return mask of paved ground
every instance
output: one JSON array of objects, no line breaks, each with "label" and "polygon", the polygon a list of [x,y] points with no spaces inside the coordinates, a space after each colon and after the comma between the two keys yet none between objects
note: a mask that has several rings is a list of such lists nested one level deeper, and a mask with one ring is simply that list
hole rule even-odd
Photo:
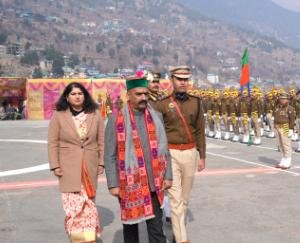
[{"label": "paved ground", "polygon": [[[281,155],[275,150],[275,140],[264,138],[262,146],[251,146],[219,140],[207,139],[208,146],[207,153],[207,170],[196,177],[188,217],[188,229],[191,242],[216,243],[216,242],[241,243],[266,242],[273,243],[292,242],[300,242],[300,233],[299,229],[300,215],[299,201],[300,197],[300,154],[293,154],[293,167],[287,171],[281,171],[273,168]],[[49,243],[59,243],[68,242],[63,226],[64,215],[61,204],[60,196],[55,178],[47,169],[47,153],[45,140],[47,135],[47,122],[14,121],[9,122],[3,121],[0,126],[0,242]],[[96,203],[101,216],[101,223],[103,227],[102,239],[97,242],[122,242],[122,227],[120,222],[118,204],[115,199],[108,194],[104,177],[100,178]],[[145,225],[142,224],[140,230],[141,243],[147,242]],[[169,239],[171,239],[171,226],[166,224],[165,231]],[[27,168],[38,171],[32,172],[20,169]]]}]

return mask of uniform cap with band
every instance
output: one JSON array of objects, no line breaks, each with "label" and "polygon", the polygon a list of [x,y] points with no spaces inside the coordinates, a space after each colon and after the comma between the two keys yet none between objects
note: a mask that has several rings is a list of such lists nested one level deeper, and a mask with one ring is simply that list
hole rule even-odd
[{"label": "uniform cap with band", "polygon": [[279,98],[280,99],[289,99],[289,94],[285,92],[281,92],[283,93],[280,93]]},{"label": "uniform cap with band", "polygon": [[189,79],[191,76],[191,71],[189,66],[178,66],[170,68],[170,72],[171,76],[173,76],[183,79]]},{"label": "uniform cap with band", "polygon": [[160,72],[156,71],[152,71],[153,79],[154,80],[158,80],[159,81],[161,77],[161,76]]}]

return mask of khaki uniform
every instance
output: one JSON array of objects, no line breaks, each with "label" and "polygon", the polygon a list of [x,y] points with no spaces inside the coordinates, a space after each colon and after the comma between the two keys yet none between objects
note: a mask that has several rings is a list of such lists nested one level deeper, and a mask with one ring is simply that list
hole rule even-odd
[{"label": "khaki uniform", "polygon": [[214,125],[214,129],[216,132],[215,138],[221,138],[221,118],[220,114],[221,110],[221,99],[219,98],[215,98],[213,102],[213,115]]},{"label": "khaki uniform", "polygon": [[213,99],[212,97],[208,97],[206,101],[207,117],[207,125],[208,135],[209,137],[213,137],[214,133],[214,129],[213,112]]},{"label": "khaki uniform", "polygon": [[270,130],[269,137],[274,137],[274,118],[273,114],[275,109],[275,99],[271,98],[267,98],[264,103],[264,112],[266,115],[266,119],[269,126],[269,132]]},{"label": "khaki uniform", "polygon": [[239,99],[238,108],[238,115],[240,118],[240,125],[242,128],[243,135],[243,139],[242,142],[244,143],[248,143],[249,141],[249,127],[250,109],[250,99],[247,95],[247,97],[242,97]]},{"label": "khaki uniform", "polygon": [[[203,105],[200,98],[192,96],[187,94],[183,99],[177,99],[174,93],[172,95],[155,104],[155,108],[162,113],[172,159],[173,181],[173,185],[168,191],[169,200],[171,208],[172,226],[176,242],[183,242],[188,240],[185,222],[187,208],[197,166],[198,165],[199,157],[203,159],[205,158],[206,149],[204,116]],[[175,107],[174,102],[177,104],[188,125],[192,138],[192,142],[190,140],[183,123]]]},{"label": "khaki uniform", "polygon": [[222,119],[224,126],[224,130],[225,134],[224,139],[227,140],[229,139],[230,135],[229,133],[230,129],[228,120],[229,114],[229,98],[222,98],[221,105],[221,111]]},{"label": "khaki uniform", "polygon": [[295,121],[296,125],[296,130],[299,136],[300,134],[300,98],[295,104],[295,105],[294,109],[295,107],[296,117],[296,123]]},{"label": "khaki uniform", "polygon": [[289,105],[293,107],[294,108],[295,108],[297,101],[297,100],[296,96],[291,96],[290,98]]},{"label": "khaki uniform", "polygon": [[201,99],[203,107],[204,116],[205,122],[205,133],[208,134],[209,132],[207,128],[208,121],[207,116],[207,102],[208,98],[204,96],[202,97],[201,98]]},{"label": "khaki uniform", "polygon": [[[295,124],[297,135],[296,133],[295,140],[299,139],[300,133],[300,100],[299,98],[295,104],[295,109],[296,117]],[[296,152],[300,152],[300,142],[299,140],[298,147],[296,150]]]},{"label": "khaki uniform", "polygon": [[112,102],[110,95],[108,95],[106,99],[106,102],[105,102],[107,117],[111,114],[112,114],[113,107]]},{"label": "khaki uniform", "polygon": [[254,144],[260,144],[261,142],[261,121],[263,113],[263,104],[261,99],[257,97],[252,97],[250,104],[250,106],[251,118],[254,129],[255,137]]},{"label": "khaki uniform", "polygon": [[159,101],[161,101],[164,97],[164,95],[160,92],[156,93],[152,92],[149,92],[149,97],[148,102],[152,107],[156,107],[155,106],[154,104]]},{"label": "khaki uniform", "polygon": [[274,115],[275,130],[279,148],[282,154],[282,159],[279,165],[287,168],[290,167],[291,163],[292,148],[291,144],[291,140],[288,136],[290,130],[294,128],[295,116],[295,110],[292,106],[288,105],[285,106],[279,105],[275,108]]},{"label": "khaki uniform", "polygon": [[232,126],[235,137],[239,136],[238,116],[238,106],[237,99],[232,97],[229,100],[229,109],[230,121],[229,121]]}]

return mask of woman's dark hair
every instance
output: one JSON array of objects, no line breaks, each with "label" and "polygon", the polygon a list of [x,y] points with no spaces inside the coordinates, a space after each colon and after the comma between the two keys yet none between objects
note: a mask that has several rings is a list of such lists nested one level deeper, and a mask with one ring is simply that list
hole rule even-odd
[{"label": "woman's dark hair", "polygon": [[93,99],[89,93],[83,85],[77,82],[72,82],[67,85],[62,94],[57,102],[55,106],[57,111],[64,111],[68,109],[69,107],[69,103],[67,102],[67,98],[73,89],[74,88],[78,88],[83,92],[84,96],[83,109],[85,112],[86,113],[91,113],[95,111],[98,107],[98,106]]}]

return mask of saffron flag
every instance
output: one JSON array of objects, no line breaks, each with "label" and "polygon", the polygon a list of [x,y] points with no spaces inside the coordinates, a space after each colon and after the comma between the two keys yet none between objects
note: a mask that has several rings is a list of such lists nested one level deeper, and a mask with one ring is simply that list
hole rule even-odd
[{"label": "saffron flag", "polygon": [[250,81],[250,77],[249,62],[249,56],[248,49],[245,49],[241,62],[242,67],[240,81],[240,86],[242,87],[246,85],[249,86]]}]

